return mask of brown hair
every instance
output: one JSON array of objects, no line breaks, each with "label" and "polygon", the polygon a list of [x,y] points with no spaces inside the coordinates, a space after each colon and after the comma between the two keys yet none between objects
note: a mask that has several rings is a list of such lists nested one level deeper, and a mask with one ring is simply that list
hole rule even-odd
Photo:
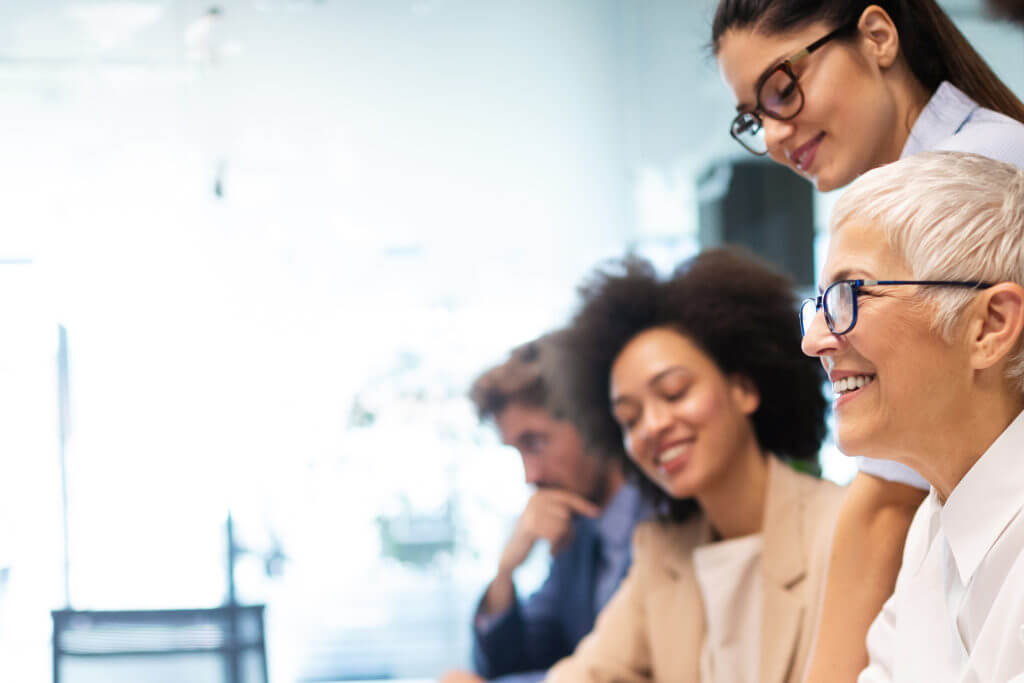
[{"label": "brown hair", "polygon": [[566,419],[569,412],[561,395],[561,383],[556,376],[559,365],[560,346],[558,341],[562,333],[554,332],[517,347],[511,351],[506,361],[485,371],[472,384],[469,394],[480,420],[494,420],[511,402],[543,409],[556,419]]},{"label": "brown hair", "polygon": [[943,81],[948,81],[981,105],[1024,123],[1024,103],[1001,81],[935,0],[860,0],[852,2],[840,2],[836,0],[721,0],[713,20],[711,48],[714,54],[718,53],[722,36],[731,28],[750,28],[767,35],[793,30],[809,23],[820,21],[834,27],[850,26],[849,36],[854,35],[856,23],[865,10],[872,5],[880,7],[890,16],[899,33],[901,50],[914,76],[932,94]]}]

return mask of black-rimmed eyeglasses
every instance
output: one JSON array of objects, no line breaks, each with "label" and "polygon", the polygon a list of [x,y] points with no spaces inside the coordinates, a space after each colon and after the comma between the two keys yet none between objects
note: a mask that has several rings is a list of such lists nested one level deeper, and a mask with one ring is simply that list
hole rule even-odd
[{"label": "black-rimmed eyeglasses", "polygon": [[799,114],[804,105],[804,95],[792,66],[799,62],[837,36],[856,27],[856,22],[838,28],[776,65],[768,69],[758,80],[755,86],[756,96],[756,105],[752,110],[741,112],[732,121],[730,133],[743,147],[755,155],[762,156],[767,153],[767,147],[762,116],[782,121],[793,119]]},{"label": "black-rimmed eyeglasses", "polygon": [[837,281],[828,286],[820,296],[806,299],[801,303],[800,312],[801,333],[806,336],[819,310],[824,310],[824,319],[831,334],[842,335],[851,331],[857,322],[859,290],[863,287],[882,285],[889,286],[910,285],[933,286],[947,286],[985,289],[995,285],[979,281],[923,281],[854,279]]}]

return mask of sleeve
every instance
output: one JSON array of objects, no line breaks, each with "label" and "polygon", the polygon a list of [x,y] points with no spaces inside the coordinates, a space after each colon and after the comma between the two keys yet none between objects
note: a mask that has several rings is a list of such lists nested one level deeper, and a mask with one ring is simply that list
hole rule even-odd
[{"label": "sleeve", "polygon": [[869,665],[859,674],[857,683],[885,683],[893,680],[893,654],[891,650],[892,644],[896,642],[896,625],[897,621],[896,594],[894,594],[886,602],[870,628],[866,639],[869,659]]},{"label": "sleeve", "polygon": [[[930,536],[927,532],[933,510],[927,498],[915,514],[906,538],[900,571],[897,578],[895,591],[887,600],[869,628],[866,640],[869,662],[867,667],[859,674],[858,683],[886,683],[894,680],[894,671],[899,661],[898,628],[900,619],[902,588],[907,581],[912,581],[914,575],[909,568],[918,568],[928,550]],[[908,614],[914,614],[909,608],[901,608],[908,610]]]},{"label": "sleeve", "polygon": [[634,550],[634,563],[616,592],[599,615],[593,631],[582,640],[574,653],[553,667],[545,681],[549,683],[649,683],[652,679],[652,665],[644,609],[644,587],[646,582],[643,577],[644,558],[640,551],[641,533],[638,529]]},{"label": "sleeve", "polygon": [[510,674],[493,679],[491,679],[491,683],[539,683],[543,680],[548,672],[541,670],[539,671],[534,671]]},{"label": "sleeve", "polygon": [[914,470],[899,462],[869,458],[861,456],[857,458],[859,471],[866,473],[884,480],[903,484],[927,491],[931,486],[923,477]]},{"label": "sleeve", "polygon": [[571,651],[571,645],[566,643],[562,614],[565,608],[563,576],[566,572],[563,558],[556,558],[548,577],[540,588],[523,603],[518,600],[507,610],[499,615],[481,616],[482,599],[474,619],[473,638],[473,661],[476,672],[484,678],[494,678],[516,673],[545,670]]}]

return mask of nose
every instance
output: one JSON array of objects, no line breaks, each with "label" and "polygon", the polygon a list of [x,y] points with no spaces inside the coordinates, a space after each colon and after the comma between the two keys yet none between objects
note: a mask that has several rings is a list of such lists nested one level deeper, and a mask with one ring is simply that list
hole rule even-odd
[{"label": "nose", "polygon": [[641,427],[640,432],[634,440],[634,444],[643,443],[657,443],[658,437],[670,427],[672,419],[670,411],[668,406],[659,402],[654,402],[645,407],[641,420]]},{"label": "nose", "polygon": [[772,158],[781,163],[785,163],[787,159],[781,145],[794,134],[796,126],[792,120],[786,121],[781,121],[764,116],[763,121],[765,141],[766,147]]},{"label": "nose", "polygon": [[819,309],[816,313],[810,325],[803,337],[801,344],[802,351],[809,356],[823,358],[835,352],[842,343],[841,338],[830,331],[826,323],[823,310]]},{"label": "nose", "polygon": [[522,460],[524,471],[525,480],[528,485],[536,485],[543,481],[544,467],[539,458],[532,456],[522,456]]}]

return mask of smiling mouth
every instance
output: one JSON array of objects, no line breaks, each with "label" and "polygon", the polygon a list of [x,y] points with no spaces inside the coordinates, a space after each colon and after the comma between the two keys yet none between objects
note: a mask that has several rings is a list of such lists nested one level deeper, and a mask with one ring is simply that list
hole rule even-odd
[{"label": "smiling mouth", "polygon": [[832,382],[832,388],[835,396],[837,397],[858,391],[870,384],[877,377],[874,375],[859,375],[848,377]]},{"label": "smiling mouth", "polygon": [[693,439],[688,440],[666,448],[658,454],[654,460],[654,464],[664,476],[672,476],[677,472],[685,468],[690,459]]},{"label": "smiling mouth", "polygon": [[661,453],[659,455],[656,461],[656,465],[663,466],[678,459],[684,455],[688,449],[689,443],[683,443],[665,450]]},{"label": "smiling mouth", "polygon": [[801,146],[792,154],[791,159],[795,164],[796,168],[801,171],[805,171],[812,165],[815,158],[817,148],[821,141],[824,137],[826,133],[822,132]]}]

